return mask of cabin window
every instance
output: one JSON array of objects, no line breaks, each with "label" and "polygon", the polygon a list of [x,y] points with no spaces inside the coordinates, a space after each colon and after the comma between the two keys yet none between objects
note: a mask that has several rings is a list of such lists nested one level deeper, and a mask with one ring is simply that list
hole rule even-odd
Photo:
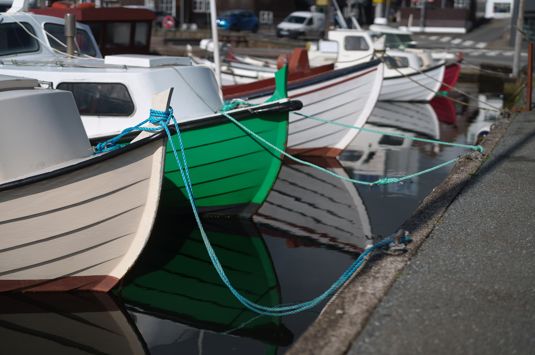
[{"label": "cabin window", "polygon": [[386,56],[384,61],[388,68],[404,68],[409,67],[409,62],[408,58],[404,57],[394,56]]},{"label": "cabin window", "polygon": [[385,37],[385,46],[389,48],[395,48],[410,47],[412,42],[412,39],[410,35],[392,34],[386,34]]},{"label": "cabin window", "polygon": [[135,109],[134,104],[126,86],[120,83],[65,83],[58,84],[57,89],[66,90],[72,92],[79,111],[81,115],[96,116],[129,116],[133,114]]},{"label": "cabin window", "polygon": [[123,47],[130,46],[130,42],[131,24],[130,22],[116,22],[107,24],[106,33],[106,46],[111,48],[116,47]]},{"label": "cabin window", "polygon": [[358,36],[346,36],[344,40],[344,49],[348,51],[365,51],[369,50],[369,46],[364,37]]},{"label": "cabin window", "polygon": [[382,136],[379,141],[379,145],[396,146],[402,146],[404,142],[404,138],[399,137],[387,136]]},{"label": "cabin window", "polygon": [[146,22],[137,22],[136,21],[135,26],[134,46],[139,47],[143,47],[148,45],[149,31],[149,24]]},{"label": "cabin window", "polygon": [[39,46],[38,41],[29,34],[35,35],[33,28],[30,24],[21,21],[21,24],[15,23],[0,23],[0,56],[26,53],[39,51]]},{"label": "cabin window", "polygon": [[[66,38],[64,32],[64,25],[61,24],[45,23],[44,28],[47,33],[47,38],[49,43],[51,47],[62,52],[66,53]],[[90,35],[87,31],[77,28],[76,33],[75,41],[77,46],[77,51],[83,54],[94,57],[97,55],[97,52]]]}]

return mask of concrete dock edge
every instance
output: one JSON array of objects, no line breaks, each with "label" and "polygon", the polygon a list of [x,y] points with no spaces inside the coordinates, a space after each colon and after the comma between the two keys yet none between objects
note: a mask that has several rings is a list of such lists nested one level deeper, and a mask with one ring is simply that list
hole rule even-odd
[{"label": "concrete dock edge", "polygon": [[459,160],[450,172],[446,179],[440,184],[425,198],[412,216],[403,224],[402,228],[408,230],[413,238],[413,242],[409,246],[408,252],[400,256],[377,255],[333,297],[316,320],[288,351],[287,354],[342,354],[347,352],[353,342],[359,335],[367,323],[369,318],[397,278],[403,269],[417,252],[419,248],[440,221],[445,212],[464,187],[481,166],[503,136],[514,117],[501,119],[486,138],[482,145],[485,150],[483,154],[473,153]]}]

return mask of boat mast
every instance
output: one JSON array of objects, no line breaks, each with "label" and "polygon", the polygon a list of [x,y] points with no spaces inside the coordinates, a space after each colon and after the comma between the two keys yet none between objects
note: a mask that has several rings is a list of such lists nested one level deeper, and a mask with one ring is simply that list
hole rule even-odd
[{"label": "boat mast", "polygon": [[217,17],[215,0],[210,0],[211,27],[212,33],[212,38],[214,49],[213,54],[214,52],[215,77],[219,87],[221,87],[221,73],[220,64],[219,45],[217,27],[216,21]]}]

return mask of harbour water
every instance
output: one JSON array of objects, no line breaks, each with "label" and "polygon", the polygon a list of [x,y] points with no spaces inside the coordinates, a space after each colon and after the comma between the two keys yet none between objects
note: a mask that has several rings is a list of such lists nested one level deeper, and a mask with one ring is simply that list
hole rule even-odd
[{"label": "harbour water", "polygon": [[[12,354],[21,353],[72,354],[76,353],[115,354],[283,354],[318,316],[324,304],[299,314],[278,318],[259,316],[248,310],[235,300],[220,279],[209,260],[198,230],[190,221],[159,219],[146,250],[133,268],[110,294],[9,294],[0,296],[0,336],[4,341],[0,353]],[[232,283],[244,295],[253,301],[269,306],[307,301],[327,289],[354,260],[374,236],[386,236],[396,231],[431,190],[445,178],[451,165],[403,183],[371,187],[350,184],[303,165],[285,163],[277,181],[266,202],[250,222],[230,219],[208,219],[204,221],[208,235]],[[441,98],[429,104],[379,103],[366,128],[410,136],[415,136],[473,145],[490,127],[495,114],[477,109],[478,103],[474,98],[458,96],[463,105]],[[423,170],[463,154],[466,150],[426,143],[415,143],[405,138],[362,132],[339,159],[317,159],[312,161],[338,174],[361,180],[374,181],[384,176],[397,177]],[[501,105],[501,99],[479,91],[476,83],[459,83],[458,87],[472,96],[488,101],[494,106]]]}]

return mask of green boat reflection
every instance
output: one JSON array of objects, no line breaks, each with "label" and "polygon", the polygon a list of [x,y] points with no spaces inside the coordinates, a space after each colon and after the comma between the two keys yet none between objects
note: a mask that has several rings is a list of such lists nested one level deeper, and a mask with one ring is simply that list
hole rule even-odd
[{"label": "green boat reflection", "polygon": [[[285,346],[292,342],[293,336],[277,317],[260,317],[246,308],[236,300],[219,277],[210,260],[198,229],[181,227],[181,233],[176,232],[164,223],[156,223],[157,228],[140,259],[115,291],[127,306],[149,347],[164,343],[175,343],[185,333],[197,333],[202,330],[230,334],[258,340],[264,345],[263,351],[271,352],[278,346]],[[212,223],[205,223],[205,227],[215,251],[234,286],[244,295],[254,302],[269,306],[281,304],[281,296],[277,278],[269,251],[255,225],[250,221],[234,221],[223,225]],[[156,337],[152,336],[156,329],[174,329],[167,340],[162,340],[165,335],[161,333]],[[173,325],[169,321],[177,323]]]}]

